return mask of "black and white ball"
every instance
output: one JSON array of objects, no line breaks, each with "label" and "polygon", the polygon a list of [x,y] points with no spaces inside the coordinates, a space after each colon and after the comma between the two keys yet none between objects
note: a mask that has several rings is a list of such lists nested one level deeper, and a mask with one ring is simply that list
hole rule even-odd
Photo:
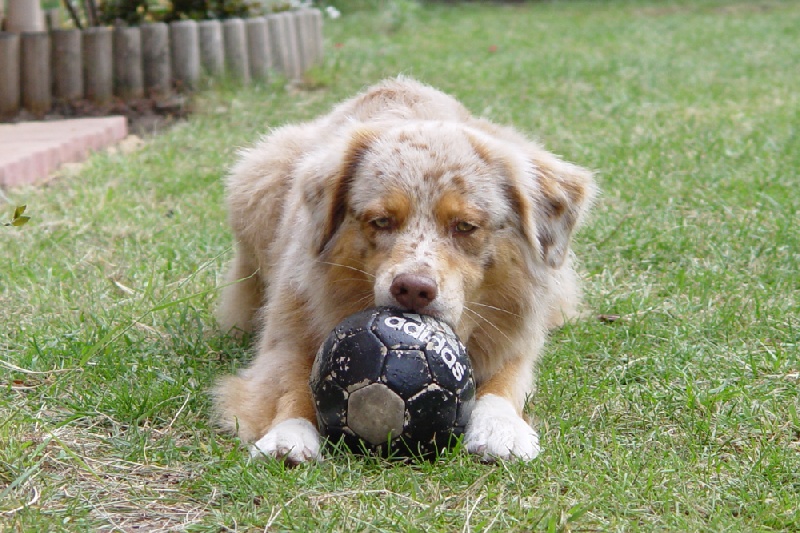
[{"label": "black and white ball", "polygon": [[433,317],[403,312],[392,308],[374,308],[350,316],[338,325],[319,349],[312,371],[310,385],[315,401],[320,432],[332,442],[342,441],[353,451],[370,451],[386,456],[428,455],[444,449],[454,442],[453,438],[463,433],[474,404],[475,386],[466,349],[449,325]]}]

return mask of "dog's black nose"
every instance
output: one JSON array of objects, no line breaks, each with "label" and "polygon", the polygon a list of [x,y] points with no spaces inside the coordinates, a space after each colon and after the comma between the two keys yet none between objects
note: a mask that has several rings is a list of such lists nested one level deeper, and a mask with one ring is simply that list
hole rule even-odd
[{"label": "dog's black nose", "polygon": [[401,274],[395,277],[390,288],[391,294],[401,307],[405,308],[412,311],[419,312],[431,303],[438,296],[438,288],[436,282],[431,278],[426,276],[411,274]]}]

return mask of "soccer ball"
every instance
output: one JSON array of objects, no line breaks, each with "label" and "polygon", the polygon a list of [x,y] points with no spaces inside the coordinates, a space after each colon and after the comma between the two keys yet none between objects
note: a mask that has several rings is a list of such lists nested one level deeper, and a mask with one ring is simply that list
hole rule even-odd
[{"label": "soccer ball", "polygon": [[466,349],[449,325],[433,317],[403,312],[392,308],[385,307],[370,309],[350,316],[338,325],[318,350],[311,375],[310,384],[316,406],[318,425],[322,434],[334,443],[340,441],[355,452],[369,451],[384,456],[427,456],[449,447],[457,436],[462,434],[474,406],[475,386]]}]

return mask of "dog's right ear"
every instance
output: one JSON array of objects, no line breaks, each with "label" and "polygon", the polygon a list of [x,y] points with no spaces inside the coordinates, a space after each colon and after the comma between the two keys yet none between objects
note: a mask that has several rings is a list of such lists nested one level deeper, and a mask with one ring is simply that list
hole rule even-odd
[{"label": "dog's right ear", "polygon": [[349,191],[358,168],[365,154],[378,135],[378,131],[362,126],[352,128],[343,139],[331,139],[331,149],[319,154],[323,159],[316,167],[313,178],[307,182],[304,192],[304,199],[314,225],[313,245],[317,254],[322,255],[344,220],[347,213]]}]

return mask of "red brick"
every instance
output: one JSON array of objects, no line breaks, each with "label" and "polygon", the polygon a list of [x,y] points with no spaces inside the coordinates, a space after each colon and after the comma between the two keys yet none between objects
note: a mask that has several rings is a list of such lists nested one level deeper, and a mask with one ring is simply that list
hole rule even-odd
[{"label": "red brick", "polygon": [[0,124],[0,186],[5,187],[34,183],[45,178],[64,163],[81,161],[87,158],[91,151],[102,149],[118,142],[127,136],[127,120],[122,116],[87,118],[45,122],[31,122],[15,124]]}]

